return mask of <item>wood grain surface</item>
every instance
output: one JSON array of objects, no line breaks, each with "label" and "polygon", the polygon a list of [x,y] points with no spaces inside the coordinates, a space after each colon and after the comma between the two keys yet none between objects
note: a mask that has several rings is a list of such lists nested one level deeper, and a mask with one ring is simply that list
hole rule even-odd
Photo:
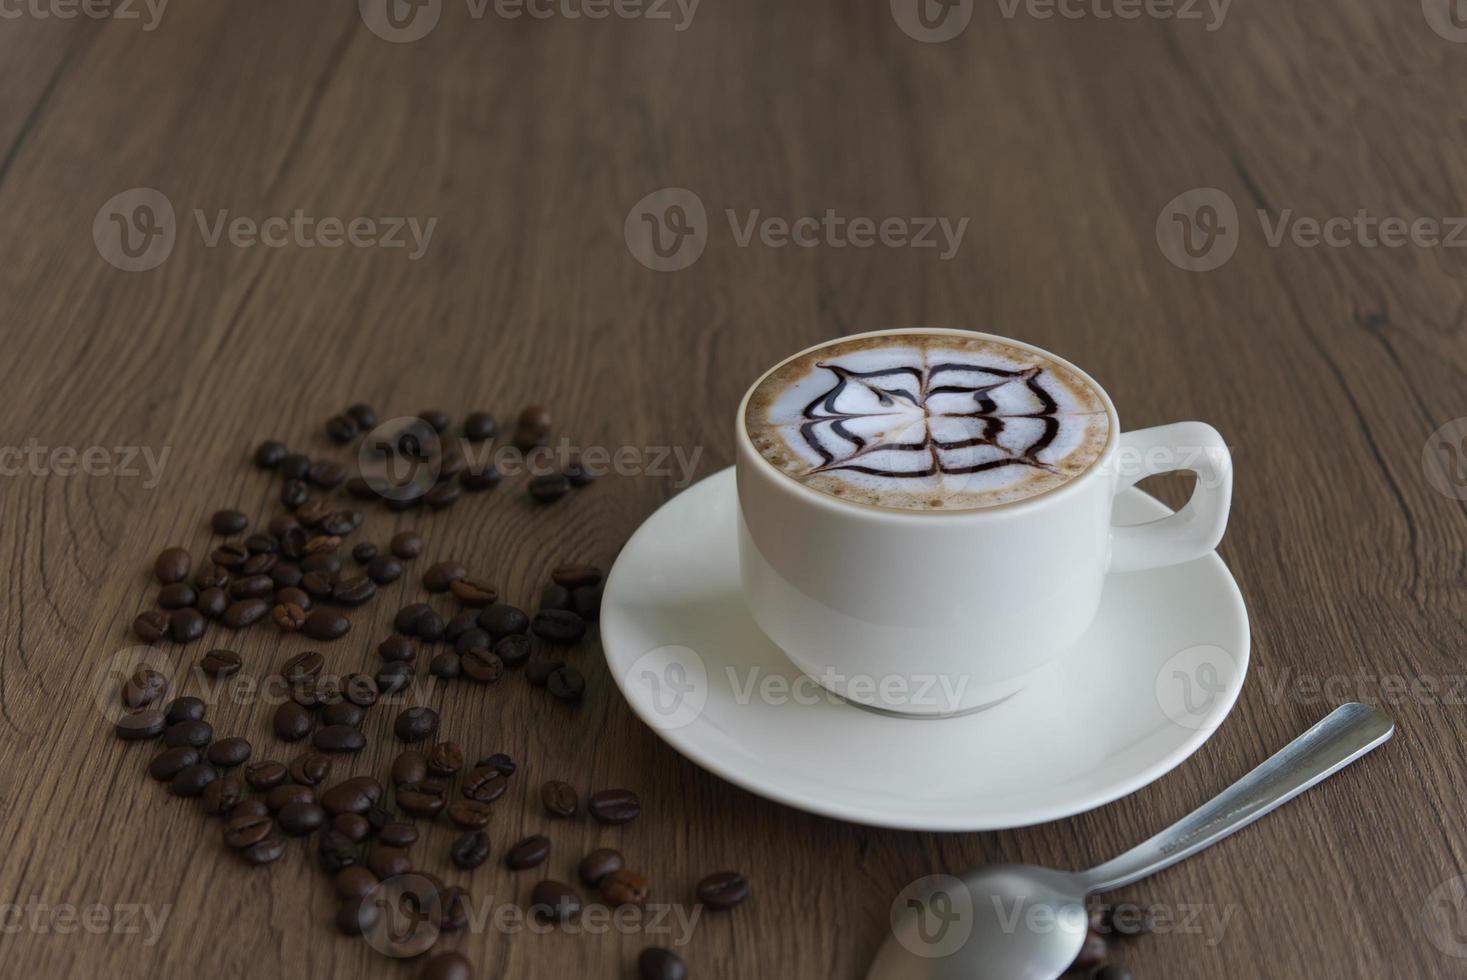
[{"label": "wood grain surface", "polygon": [[[1236,3],[1225,15],[1102,17],[1104,2],[1045,17],[1044,5],[959,4],[967,29],[940,44],[914,39],[887,3],[703,0],[690,22],[671,4],[666,17],[507,17],[444,0],[436,29],[411,44],[374,34],[352,2],[176,2],[152,19],[38,16],[77,8],[37,1],[0,20],[0,400],[4,448],[45,447],[0,478],[0,809],[7,840],[0,852],[0,975],[50,977],[408,977],[413,970],[333,931],[331,890],[298,841],[278,865],[251,870],[221,846],[217,823],[144,776],[151,748],[116,741],[92,693],[100,670],[134,643],[128,623],[153,600],[152,557],[169,544],[205,553],[210,512],[234,504],[263,520],[278,509],[275,482],[247,464],[249,449],[267,436],[328,456],[323,420],[358,399],[389,415],[488,408],[504,418],[539,400],[578,444],[698,450],[697,477],[727,466],[736,400],[761,369],[800,346],[853,331],[905,324],[964,326],[1017,336],[1079,362],[1110,390],[1128,428],[1200,417],[1226,434],[1238,466],[1235,507],[1222,549],[1253,615],[1253,667],[1235,711],[1193,760],[1133,796],[1070,820],[997,834],[887,832],[809,816],[735,789],[669,750],[619,699],[594,640],[572,655],[590,679],[587,702],[570,710],[520,683],[440,688],[445,730],[474,753],[509,751],[524,765],[492,828],[496,859],[474,874],[444,872],[483,900],[523,904],[533,876],[505,872],[496,856],[541,823],[532,795],[543,778],[640,790],[648,812],[625,829],[557,825],[551,872],[566,878],[581,852],[606,843],[634,856],[666,900],[684,900],[701,873],[736,866],[752,877],[755,897],[733,914],[702,918],[684,952],[693,977],[858,978],[884,935],[891,897],[920,875],[998,860],[1080,867],[1108,858],[1208,798],[1343,700],[1382,703],[1399,724],[1392,744],[1238,837],[1119,896],[1193,922],[1119,949],[1138,978],[1467,976],[1461,801],[1467,793],[1465,484],[1428,463],[1462,458],[1435,430],[1467,414],[1464,251],[1450,246],[1269,243],[1280,219],[1464,216],[1464,47],[1415,3]],[[678,489],[674,475],[610,477],[550,509],[533,509],[516,479],[445,514],[369,512],[364,538],[420,527],[431,557],[465,559],[526,605],[560,560],[610,563],[633,529]],[[502,935],[491,930],[447,939],[487,977],[629,977],[647,935]],[[968,219],[959,249],[740,244],[724,214]],[[263,218],[437,218],[428,249],[211,244],[195,215]],[[707,208],[707,249],[681,272],[646,269],[623,236],[634,203],[664,186],[691,189]],[[1212,272],[1170,262],[1157,233],[1169,201],[1194,188],[1217,188],[1236,206],[1236,253]],[[176,212],[173,251],[149,272],[114,267],[105,203],[134,188],[157,188]],[[356,614],[350,637],[324,648],[336,670],[370,664],[395,608],[421,594],[413,573]],[[168,651],[184,667],[218,644],[239,649],[259,677],[309,643],[263,626],[236,636],[215,626],[201,643]],[[294,758],[269,732],[269,707],[243,698],[213,705],[215,730],[249,736],[259,757]],[[81,928],[53,909],[144,905],[165,922],[124,935]],[[336,770],[382,774],[398,747],[381,710],[368,716],[369,750]],[[57,448],[103,447],[106,473],[75,472]],[[435,826],[416,847],[437,866],[453,832]]]}]

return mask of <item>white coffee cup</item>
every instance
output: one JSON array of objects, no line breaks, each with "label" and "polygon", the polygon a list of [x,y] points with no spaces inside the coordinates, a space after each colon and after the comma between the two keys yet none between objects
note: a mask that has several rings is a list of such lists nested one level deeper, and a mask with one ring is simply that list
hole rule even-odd
[{"label": "white coffee cup", "polygon": [[[744,426],[746,409],[762,375],[740,403],[736,425],[740,565],[745,599],[756,623],[792,662],[833,693],[863,706],[910,715],[948,715],[985,707],[1020,689],[1034,671],[1074,647],[1096,616],[1106,575],[1188,562],[1212,551],[1224,533],[1231,497],[1232,471],[1228,448],[1216,430],[1202,422],[1181,422],[1121,434],[1114,405],[1099,385],[1067,361],[1022,342],[963,331],[913,328],[856,335],[911,334],[983,337],[1038,354],[1068,368],[1095,388],[1110,415],[1109,440],[1096,464],[1057,488],[1019,501],[979,509],[930,512],[877,507],[821,493],[776,468],[757,450]],[[1115,494],[1149,475],[1189,469],[1199,476],[1190,502],[1172,516],[1137,526],[1112,525]]]}]

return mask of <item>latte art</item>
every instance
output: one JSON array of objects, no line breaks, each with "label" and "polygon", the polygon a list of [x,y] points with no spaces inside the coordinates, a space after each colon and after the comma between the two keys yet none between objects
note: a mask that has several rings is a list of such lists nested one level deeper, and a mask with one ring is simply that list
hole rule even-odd
[{"label": "latte art", "polygon": [[973,509],[1019,500],[1052,490],[1088,469],[1105,450],[1111,422],[1101,395],[1073,370],[1037,352],[976,336],[902,333],[839,341],[783,364],[762,381],[749,400],[744,423],[759,454],[784,473],[822,492],[868,504],[904,509]]}]

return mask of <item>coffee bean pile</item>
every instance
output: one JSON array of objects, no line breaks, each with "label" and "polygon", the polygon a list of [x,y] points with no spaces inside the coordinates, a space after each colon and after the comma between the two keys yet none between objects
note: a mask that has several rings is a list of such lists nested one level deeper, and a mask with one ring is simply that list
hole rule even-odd
[{"label": "coffee bean pile", "polygon": [[[434,677],[490,686],[521,667],[527,683],[570,705],[584,697],[586,678],[568,659],[599,618],[604,575],[594,564],[563,564],[553,569],[531,613],[507,600],[490,580],[450,558],[430,564],[419,580],[428,598],[400,609],[372,664],[341,678],[327,671],[327,658],[314,649],[293,654],[272,671],[288,696],[274,709],[270,728],[280,744],[308,746],[288,761],[256,758],[251,741],[237,735],[216,736],[200,698],[169,697],[169,678],[151,667],[140,667],[121,685],[115,734],[125,741],[163,741],[146,771],[178,797],[199,797],[205,813],[220,820],[222,844],[250,866],[268,865],[284,857],[291,838],[310,839],[316,865],[333,880],[335,928],[347,935],[380,934],[381,889],[406,890],[442,933],[466,928],[471,897],[465,888],[447,886],[412,855],[421,822],[452,826],[458,835],[440,858],[466,872],[486,864],[494,850],[486,827],[519,766],[504,752],[471,759],[456,742],[441,739],[438,712],[422,704],[403,707],[394,718],[392,733],[405,745],[383,781],[368,775],[332,776],[338,762],[365,749],[364,723],[378,702],[412,688],[420,651]],[[197,569],[188,550],[171,546],[156,557],[157,607],[139,614],[132,629],[145,642],[194,643],[214,620],[236,630],[269,620],[280,631],[329,642],[350,632],[345,610],[363,606],[424,553],[424,539],[414,531],[399,532],[383,547],[365,540],[348,543],[364,523],[364,514],[332,497],[339,491],[364,501],[379,498],[365,478],[331,460],[311,458],[270,440],[252,454],[256,467],[278,474],[285,511],[256,529],[239,508],[220,509],[211,516],[208,529],[221,539]],[[539,792],[547,827],[505,846],[501,864],[515,874],[544,867],[553,855],[552,824],[575,820],[583,812],[580,794],[570,783],[550,779]],[[597,847],[575,867],[579,885],[608,906],[642,906],[653,886],[615,850]],[[486,490],[501,481],[497,471],[471,472],[458,449],[439,445],[437,482],[416,500],[384,500],[394,511],[420,505],[446,510],[464,490]],[[582,912],[579,888],[547,876],[532,887],[527,912],[545,922],[569,922]],[[631,789],[605,788],[589,793],[583,811],[601,825],[622,826],[641,816],[641,800]],[[726,870],[699,881],[693,900],[711,909],[730,909],[748,897],[748,880]],[[372,407],[360,403],[327,420],[324,433],[337,446],[349,446],[378,425]],[[550,413],[533,405],[520,413],[512,429],[512,443],[524,453],[548,444]],[[554,501],[592,480],[573,463],[562,472],[529,481],[528,492],[535,501]],[[654,947],[642,951],[637,970],[647,980],[683,980],[687,969],[673,951]],[[423,960],[419,977],[449,980],[474,975],[468,959],[448,951]],[[215,647],[199,658],[198,669],[211,679],[229,678],[242,670],[243,658],[234,650]],[[462,438],[475,443],[496,437],[499,427],[488,412],[472,412],[463,421]],[[450,429],[450,416],[434,409],[418,417],[438,434]],[[391,955],[417,956],[429,950],[398,947],[411,941],[388,929]],[[455,607],[445,615],[431,603],[445,600]]]}]

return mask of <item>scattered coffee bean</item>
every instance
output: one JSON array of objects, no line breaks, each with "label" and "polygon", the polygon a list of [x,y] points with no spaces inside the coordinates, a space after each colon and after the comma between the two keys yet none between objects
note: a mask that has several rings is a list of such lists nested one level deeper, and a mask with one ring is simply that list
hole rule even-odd
[{"label": "scattered coffee bean", "polygon": [[457,838],[453,843],[450,850],[450,858],[456,867],[465,870],[471,870],[483,864],[489,856],[490,848],[487,835],[480,831],[470,831]]},{"label": "scattered coffee bean", "polygon": [[258,843],[268,837],[274,829],[274,821],[269,816],[245,815],[234,815],[224,824],[222,833],[225,844],[233,849],[242,849]]},{"label": "scattered coffee bean", "polygon": [[290,658],[282,665],[280,674],[289,684],[296,685],[317,679],[321,674],[325,663],[324,658],[318,651],[305,651]]},{"label": "scattered coffee bean", "polygon": [[238,773],[223,773],[207,785],[201,794],[205,812],[210,816],[230,817],[238,804],[244,800],[247,791]]},{"label": "scattered coffee bean", "polygon": [[365,718],[365,709],[347,700],[342,700],[325,705],[320,714],[320,724],[327,726],[348,726],[354,728],[360,728]]},{"label": "scattered coffee bean", "polygon": [[266,802],[269,809],[272,813],[277,813],[287,805],[298,802],[313,803],[317,802],[317,797],[312,788],[294,783],[286,783],[270,789],[266,795]]},{"label": "scattered coffee bean", "polygon": [[209,744],[213,734],[212,726],[202,719],[182,721],[168,726],[164,733],[164,744],[170,747],[187,746],[202,749]]},{"label": "scattered coffee bean", "polygon": [[391,662],[383,665],[375,676],[375,682],[383,694],[395,694],[407,689],[413,684],[415,677],[413,665],[405,662]]},{"label": "scattered coffee bean", "polygon": [[394,555],[400,559],[407,560],[414,559],[420,555],[423,545],[422,537],[414,531],[404,531],[396,534],[390,541],[390,549]]},{"label": "scattered coffee bean", "polygon": [[422,499],[424,504],[435,510],[444,510],[450,507],[460,499],[463,490],[458,484],[449,482],[440,482],[429,490]]},{"label": "scattered coffee bean", "polygon": [[362,432],[366,432],[376,427],[378,423],[378,416],[371,405],[364,403],[356,403],[345,409],[345,414],[354,420],[357,426]]},{"label": "scattered coffee bean", "polygon": [[405,709],[399,714],[394,724],[394,730],[397,737],[406,742],[413,742],[432,737],[438,731],[439,721],[437,713],[432,709],[421,706],[414,706]]},{"label": "scattered coffee bean", "polygon": [[225,611],[229,603],[228,593],[223,589],[215,587],[199,592],[196,600],[195,607],[202,615],[211,620],[219,619]]},{"label": "scattered coffee bean", "polygon": [[310,732],[313,724],[310,712],[293,701],[285,701],[277,707],[273,720],[273,730],[276,736],[283,741],[294,742],[305,738]]},{"label": "scattered coffee bean", "polygon": [[319,835],[317,851],[318,863],[324,872],[334,875],[347,868],[361,864],[361,852],[359,846],[334,830],[326,830]]},{"label": "scattered coffee bean", "polygon": [[136,709],[148,706],[159,700],[166,694],[168,686],[167,678],[161,672],[145,667],[139,667],[124,684],[121,691],[121,700],[124,706],[130,709]]},{"label": "scattered coffee bean", "polygon": [[284,837],[276,834],[272,834],[257,843],[241,850],[241,856],[249,865],[260,866],[279,860],[284,854],[286,849],[286,842]]},{"label": "scattered coffee bean", "polygon": [[329,758],[318,753],[307,752],[293,760],[288,771],[293,783],[309,787],[317,787],[328,777],[332,764]]},{"label": "scattered coffee bean", "polygon": [[334,602],[350,607],[362,606],[376,594],[376,586],[371,579],[364,575],[348,578],[337,583],[330,596]]},{"label": "scattered coffee bean", "polygon": [[564,665],[559,661],[540,651],[533,651],[526,662],[525,675],[527,680],[532,686],[543,687],[547,685],[550,677]]},{"label": "scattered coffee bean", "polygon": [[370,835],[372,828],[370,822],[363,816],[356,813],[347,812],[337,814],[333,817],[332,829],[353,841],[359,843],[363,841]]},{"label": "scattered coffee bean", "polygon": [[157,600],[159,608],[170,611],[196,605],[197,599],[197,593],[194,587],[186,582],[176,582],[161,588]]},{"label": "scattered coffee bean", "polygon": [[579,914],[581,906],[579,897],[573,889],[560,882],[548,879],[537,883],[532,890],[530,902],[530,913],[542,921],[567,922]]},{"label": "scattered coffee bean", "polygon": [[628,905],[639,906],[645,903],[649,890],[649,883],[645,877],[636,872],[624,868],[608,873],[601,881],[600,892],[603,898],[611,905]]},{"label": "scattered coffee bean", "polygon": [[440,593],[448,590],[453,582],[463,578],[469,573],[463,564],[453,561],[444,561],[432,565],[424,574],[422,580],[423,588],[432,593]]},{"label": "scattered coffee bean", "polygon": [[638,958],[638,980],[686,980],[687,974],[686,966],[676,953],[668,949],[659,947],[648,947],[642,951]]},{"label": "scattered coffee bean", "polygon": [[254,465],[259,468],[268,470],[275,469],[288,454],[288,450],[284,443],[274,440],[267,440],[257,446],[252,455]]},{"label": "scattered coffee bean", "polygon": [[585,564],[567,564],[556,567],[552,572],[552,582],[571,590],[585,586],[595,586],[602,581],[603,575],[602,570],[593,565]]},{"label": "scattered coffee bean", "polygon": [[507,778],[513,775],[517,771],[517,766],[513,759],[505,753],[495,753],[482,759],[475,763],[475,768],[488,769],[498,772]]},{"label": "scattered coffee bean", "polygon": [[378,835],[380,841],[389,846],[401,848],[407,848],[418,840],[418,831],[414,824],[403,821],[391,821],[383,826]]},{"label": "scattered coffee bean", "polygon": [[327,535],[339,539],[353,533],[363,523],[364,517],[360,511],[346,509],[332,512],[326,515],[320,523],[320,529]]},{"label": "scattered coffee bean", "polygon": [[436,955],[426,961],[418,974],[418,980],[470,980],[473,974],[473,969],[469,959],[457,952],[448,952]]},{"label": "scattered coffee bean", "polygon": [[299,566],[292,561],[279,562],[271,569],[270,576],[277,588],[283,591],[288,589],[304,598],[305,602],[298,599],[288,601],[294,601],[304,609],[310,610],[310,596],[299,588],[304,575]]},{"label": "scattered coffee bean", "polygon": [[568,610],[542,609],[534,618],[531,624],[531,628],[535,635],[552,643],[565,644],[574,643],[585,634],[585,622],[575,612]]},{"label": "scattered coffee bean", "polygon": [[629,823],[641,814],[641,805],[637,794],[629,790],[621,789],[606,789],[593,794],[588,802],[588,810],[600,823],[608,825],[619,825]]},{"label": "scattered coffee bean", "polygon": [[502,677],[504,670],[503,662],[493,653],[485,652],[471,652],[461,656],[461,668],[463,675],[479,683],[495,683]]},{"label": "scattered coffee bean", "polygon": [[375,704],[379,697],[379,688],[374,678],[364,674],[356,673],[348,676],[343,685],[343,692],[345,699],[360,707],[366,708]]},{"label": "scattered coffee bean", "polygon": [[450,777],[457,774],[464,765],[464,758],[462,750],[456,743],[449,741],[436,743],[426,756],[426,762],[429,772],[436,776],[443,777]]},{"label": "scattered coffee bean", "polygon": [[415,625],[416,635],[420,638],[429,642],[437,642],[443,638],[445,627],[444,621],[436,611],[430,609],[418,618]]},{"label": "scattered coffee bean", "polygon": [[360,900],[374,894],[379,886],[378,878],[367,869],[362,867],[349,867],[337,873],[333,880],[333,889],[338,900]]},{"label": "scattered coffee bean", "polygon": [[572,610],[574,605],[573,597],[570,591],[564,587],[553,583],[543,588],[540,599],[540,610]]},{"label": "scattered coffee bean", "polygon": [[539,865],[548,858],[550,851],[550,840],[542,835],[533,835],[516,843],[505,854],[505,866],[511,870],[522,870]]},{"label": "scattered coffee bean", "polygon": [[447,801],[447,790],[443,784],[430,780],[426,780],[418,782],[402,784],[397,787],[396,799],[399,808],[414,816],[432,818],[444,809]]},{"label": "scattered coffee bean", "polygon": [[1122,963],[1112,962],[1107,964],[1092,975],[1092,980],[1133,980],[1133,973]]},{"label": "scattered coffee bean", "polygon": [[279,629],[285,632],[297,632],[303,627],[306,617],[306,611],[299,605],[292,603],[284,603],[275,606],[272,611],[272,620]]},{"label": "scattered coffee bean", "polygon": [[470,630],[478,628],[477,619],[477,613],[473,610],[466,610],[449,620],[445,625],[443,639],[451,643],[456,643],[460,637]]},{"label": "scattered coffee bean", "polygon": [[580,587],[573,591],[573,597],[574,611],[587,622],[593,622],[599,618],[603,589],[602,585]]},{"label": "scattered coffee bean", "polygon": [[302,630],[305,635],[314,640],[325,641],[335,640],[346,634],[350,628],[350,622],[345,616],[333,610],[317,608],[308,614]]},{"label": "scattered coffee bean", "polygon": [[464,577],[452,580],[448,583],[448,588],[456,598],[466,606],[477,608],[489,607],[497,600],[498,596],[497,590],[492,586],[479,580]]},{"label": "scattered coffee bean", "polygon": [[337,753],[355,753],[361,751],[366,745],[365,735],[351,725],[337,725],[327,725],[317,729],[313,736],[313,745],[321,751]]},{"label": "scattered coffee bean", "polygon": [[252,744],[243,737],[233,736],[221,739],[210,745],[207,751],[208,761],[216,767],[231,768],[243,765],[252,755]]},{"label": "scattered coffee bean", "polygon": [[346,468],[333,460],[318,459],[311,462],[308,478],[312,484],[322,489],[333,489],[341,484],[346,478]]},{"label": "scattered coffee bean", "polygon": [[317,599],[327,599],[331,596],[336,586],[337,581],[335,573],[323,570],[314,570],[304,574],[301,583],[302,589],[310,596]]},{"label": "scattered coffee bean", "polygon": [[170,725],[185,721],[202,720],[206,713],[206,705],[202,700],[196,697],[187,696],[176,698],[169,702],[165,708],[166,723]]},{"label": "scattered coffee bean", "polygon": [[584,677],[576,668],[566,665],[554,670],[547,679],[546,687],[552,695],[558,699],[566,701],[578,701],[583,696],[585,688]]},{"label": "scattered coffee bean", "polygon": [[531,658],[531,642],[528,637],[522,634],[511,634],[501,639],[494,645],[493,652],[507,668],[516,668],[522,666]]},{"label": "scattered coffee bean", "polygon": [[256,574],[234,578],[231,582],[228,591],[232,599],[241,600],[262,598],[271,594],[276,586],[270,575],[262,574]]},{"label": "scattered coffee bean", "polygon": [[339,680],[333,676],[307,676],[292,683],[289,690],[291,699],[306,709],[314,710],[326,705],[338,702],[342,699]]},{"label": "scattered coffee bean", "polygon": [[541,799],[547,813],[554,817],[569,818],[576,814],[579,803],[578,793],[574,787],[563,781],[553,780],[545,782],[541,789]]},{"label": "scattered coffee bean", "polygon": [[490,803],[504,794],[508,786],[506,777],[500,772],[494,769],[477,767],[464,777],[461,789],[464,798],[479,803]]},{"label": "scattered coffee bean", "polygon": [[326,813],[318,803],[294,802],[283,807],[276,816],[282,831],[291,836],[303,836],[319,830],[326,823]]},{"label": "scattered coffee bean", "polygon": [[311,499],[309,486],[301,479],[288,479],[282,486],[279,499],[282,505],[291,510],[297,510],[306,504]]},{"label": "scattered coffee bean", "polygon": [[596,888],[607,875],[624,867],[624,857],[615,849],[603,848],[590,852],[578,865],[578,874],[581,881],[589,887]]},{"label": "scattered coffee bean", "polygon": [[263,599],[256,598],[238,600],[232,603],[225,609],[221,621],[227,626],[234,629],[241,629],[252,625],[269,615],[271,608],[270,604]]},{"label": "scattered coffee bean", "polygon": [[479,829],[485,827],[490,821],[492,814],[492,809],[488,804],[466,799],[455,801],[447,805],[446,812],[450,821],[462,829]]},{"label": "scattered coffee bean", "polygon": [[522,609],[503,603],[496,603],[485,608],[477,614],[477,624],[496,641],[508,636],[527,632],[529,625],[529,618]]},{"label": "scattered coffee bean", "polygon": [[310,469],[310,458],[304,454],[298,453],[289,453],[280,461],[279,468],[282,477],[288,480],[293,479],[304,479],[308,476]]},{"label": "scattered coffee bean", "polygon": [[443,679],[451,679],[459,677],[462,672],[460,655],[452,651],[444,651],[433,656],[429,663],[429,671],[433,676]]},{"label": "scattered coffee bean", "polygon": [[480,442],[493,438],[497,433],[497,423],[489,412],[476,411],[468,414],[463,424],[462,431],[465,438],[474,442]]},{"label": "scattered coffee bean", "polygon": [[454,641],[455,650],[461,654],[478,653],[488,652],[492,642],[489,633],[474,625],[467,629],[462,630]]},{"label": "scattered coffee bean", "polygon": [[247,816],[270,816],[270,811],[267,804],[264,800],[256,798],[246,798],[237,803],[229,815],[230,817]]},{"label": "scattered coffee bean", "polygon": [[465,889],[459,886],[452,886],[441,891],[440,928],[445,931],[461,931],[467,927],[469,922],[468,916],[471,897]]},{"label": "scattered coffee bean", "polygon": [[382,799],[382,789],[380,783],[369,777],[354,777],[336,784],[321,794],[321,805],[333,816],[349,813],[364,816]]},{"label": "scattered coffee bean", "polygon": [[248,517],[241,511],[234,509],[221,509],[213,514],[211,520],[211,526],[214,533],[225,536],[231,536],[243,532],[248,526]]},{"label": "scattered coffee bean", "polygon": [[196,797],[202,794],[206,787],[216,779],[218,774],[214,768],[204,763],[196,763],[179,771],[170,782],[170,792],[181,797]]},{"label": "scattered coffee bean", "polygon": [[540,405],[531,405],[524,408],[517,417],[513,439],[513,444],[523,452],[545,444],[546,437],[550,431],[552,420],[548,409]]},{"label": "scattered coffee bean", "polygon": [[214,564],[230,571],[237,570],[249,556],[248,549],[239,541],[227,541],[217,547],[211,552],[210,557]]},{"label": "scattered coffee bean", "polygon": [[394,634],[378,645],[377,652],[384,662],[397,662],[410,663],[414,662],[417,656],[417,645],[410,637],[400,634]]},{"label": "scattered coffee bean", "polygon": [[245,768],[245,780],[254,790],[264,792],[283,784],[289,774],[287,767],[281,762],[267,760],[251,764]]},{"label": "scattered coffee bean", "polygon": [[275,535],[266,533],[254,533],[244,538],[244,543],[247,549],[254,556],[273,554],[279,547],[279,540]]},{"label": "scattered coffee bean", "polygon": [[725,871],[708,875],[698,882],[696,889],[696,895],[699,902],[716,910],[725,910],[740,904],[748,897],[749,889],[748,879],[742,873],[731,871]]},{"label": "scattered coffee bean", "polygon": [[536,501],[542,503],[549,503],[557,501],[566,495],[572,489],[569,479],[562,474],[548,474],[535,477],[530,480],[528,486],[528,494]]},{"label": "scattered coffee bean", "polygon": [[[273,553],[252,553],[240,568],[239,573],[245,576],[263,575],[268,576],[280,559]],[[247,547],[255,547],[249,542],[255,539],[247,539]],[[269,539],[273,543],[273,539]]]},{"label": "scattered coffee bean", "polygon": [[387,585],[397,580],[401,575],[403,570],[400,562],[393,557],[382,555],[371,559],[366,566],[366,576],[377,585]]},{"label": "scattered coffee bean", "polygon": [[233,651],[222,649],[216,649],[208,652],[201,658],[199,665],[202,672],[211,677],[216,678],[228,677],[239,671],[241,667],[241,657]]},{"label": "scattered coffee bean", "polygon": [[169,621],[168,632],[172,639],[178,643],[185,644],[192,642],[203,636],[207,626],[207,621],[203,615],[195,609],[178,609],[169,614]]},{"label": "scattered coffee bean", "polygon": [[587,467],[578,455],[568,461],[563,470],[564,475],[568,478],[573,487],[583,487],[595,482],[599,474]]},{"label": "scattered coffee bean", "polygon": [[328,419],[325,425],[326,432],[331,441],[339,445],[349,444],[358,434],[358,426],[356,422],[351,416],[343,414],[334,416]]},{"label": "scattered coffee bean", "polygon": [[435,409],[430,409],[419,413],[418,418],[427,423],[433,428],[436,433],[441,434],[447,431],[451,423],[449,415],[445,412]]},{"label": "scattered coffee bean", "polygon": [[427,778],[427,771],[426,758],[422,753],[415,750],[406,750],[399,754],[392,764],[391,771],[391,777],[393,782],[398,785],[423,781]]},{"label": "scattered coffee bean", "polygon": [[460,485],[468,492],[478,492],[491,489],[499,484],[502,479],[502,473],[491,463],[481,466],[466,468],[459,476]]},{"label": "scattered coffee bean", "polygon": [[334,555],[341,543],[341,538],[331,534],[319,534],[308,539],[305,545],[305,554],[310,555],[324,555],[329,554]]},{"label": "scattered coffee bean", "polygon": [[394,630],[406,636],[416,636],[418,623],[424,616],[433,612],[431,607],[423,603],[414,603],[400,609],[394,617]]},{"label": "scattered coffee bean", "polygon": [[146,643],[157,643],[169,634],[171,620],[169,614],[158,610],[148,610],[139,614],[134,620],[132,626],[133,631],[138,638]]},{"label": "scattered coffee bean", "polygon": [[191,746],[168,747],[151,761],[148,768],[149,775],[154,779],[161,782],[168,782],[181,770],[199,762],[200,758],[198,751]]}]

